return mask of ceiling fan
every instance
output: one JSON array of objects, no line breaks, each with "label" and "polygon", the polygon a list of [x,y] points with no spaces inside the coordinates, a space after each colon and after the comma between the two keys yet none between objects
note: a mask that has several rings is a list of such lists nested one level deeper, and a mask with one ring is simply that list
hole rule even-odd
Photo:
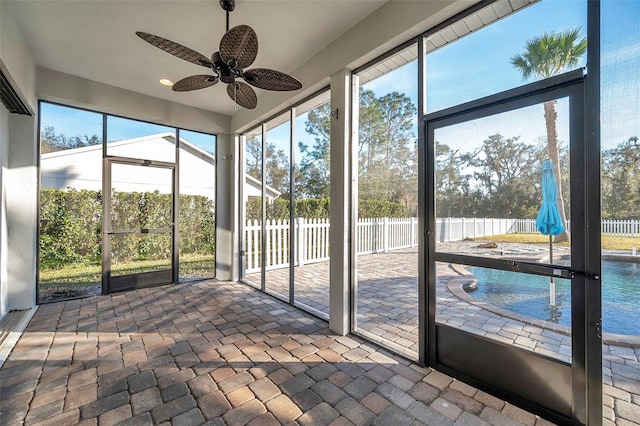
[{"label": "ceiling fan", "polygon": [[[226,32],[221,40],[218,52],[213,53],[210,59],[200,53],[180,44],[156,35],[140,31],[135,32],[140,38],[162,50],[188,62],[211,69],[214,75],[202,74],[190,76],[177,81],[171,88],[175,91],[181,92],[201,89],[215,85],[220,81],[227,84],[227,93],[236,104],[248,109],[254,109],[257,104],[256,93],[249,85],[262,89],[274,91],[291,91],[300,89],[303,85],[295,78],[282,72],[265,68],[259,68],[245,69],[253,63],[257,55],[258,47],[257,33],[248,25],[239,25],[229,29],[229,13],[235,9],[236,0],[220,0],[220,5],[226,12]],[[238,80],[242,78],[245,82]]]}]

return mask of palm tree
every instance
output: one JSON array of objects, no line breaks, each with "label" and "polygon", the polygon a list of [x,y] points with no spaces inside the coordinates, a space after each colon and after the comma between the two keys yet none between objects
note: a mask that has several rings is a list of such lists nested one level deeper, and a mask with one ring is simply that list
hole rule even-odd
[{"label": "palm tree", "polygon": [[[580,27],[563,31],[558,34],[551,32],[533,38],[527,42],[523,53],[515,56],[510,59],[511,64],[521,72],[524,80],[534,77],[543,79],[551,77],[560,73],[569,67],[575,67],[588,48],[586,38],[580,38]],[[560,170],[556,123],[556,100],[544,102],[544,111],[546,127],[548,155],[553,164],[557,187],[557,197],[556,202],[562,219],[566,224],[566,216],[561,188]],[[555,242],[561,242],[570,240],[567,230],[555,237]]]}]

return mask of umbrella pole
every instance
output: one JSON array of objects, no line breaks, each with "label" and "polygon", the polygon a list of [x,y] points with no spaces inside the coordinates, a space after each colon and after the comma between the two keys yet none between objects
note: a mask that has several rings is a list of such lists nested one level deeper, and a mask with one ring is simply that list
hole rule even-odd
[{"label": "umbrella pole", "polygon": [[[550,305],[554,307],[556,306],[555,295],[555,285],[554,278],[552,275],[550,278]],[[552,265],[553,261],[553,249],[552,236],[550,232],[549,234],[550,258],[550,262]]]}]

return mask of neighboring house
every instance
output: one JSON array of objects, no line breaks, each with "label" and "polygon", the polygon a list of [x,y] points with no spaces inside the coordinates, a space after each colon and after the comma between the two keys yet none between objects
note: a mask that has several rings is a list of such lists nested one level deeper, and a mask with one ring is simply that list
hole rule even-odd
[{"label": "neighboring house", "polygon": [[[68,188],[96,190],[102,190],[102,144],[42,154],[40,163],[41,187],[64,189]],[[202,195],[215,200],[215,172],[216,160],[214,155],[205,151],[184,139],[181,138],[179,188],[181,194],[194,195]],[[116,191],[135,192],[142,192],[158,190],[162,193],[169,193],[171,189],[171,174],[168,169],[149,167],[139,167],[113,163],[112,168],[112,186]],[[112,156],[147,159],[168,162],[175,162],[175,135],[171,133],[163,133],[143,137],[107,143],[107,155]],[[247,174],[245,181],[244,193],[245,201],[261,197],[261,182]],[[267,201],[271,202],[282,194],[268,185],[265,189]]]}]

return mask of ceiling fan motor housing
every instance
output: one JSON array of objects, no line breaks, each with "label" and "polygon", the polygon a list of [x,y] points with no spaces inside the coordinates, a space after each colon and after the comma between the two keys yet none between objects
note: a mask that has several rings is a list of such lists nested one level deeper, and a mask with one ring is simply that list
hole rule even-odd
[{"label": "ceiling fan motor housing", "polygon": [[235,0],[220,0],[219,2],[222,9],[228,12],[230,12],[234,10],[235,8],[235,4],[236,4]]}]

